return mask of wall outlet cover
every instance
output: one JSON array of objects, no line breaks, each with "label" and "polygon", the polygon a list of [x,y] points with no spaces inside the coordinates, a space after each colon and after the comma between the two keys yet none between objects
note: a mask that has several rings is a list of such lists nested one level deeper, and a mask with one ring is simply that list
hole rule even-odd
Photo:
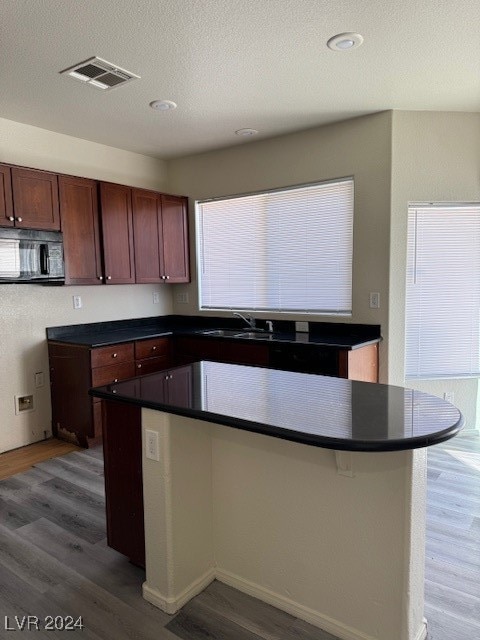
[{"label": "wall outlet cover", "polygon": [[18,415],[22,413],[34,411],[35,408],[34,403],[34,399],[33,394],[29,395],[18,395],[14,396],[15,404],[15,414]]}]

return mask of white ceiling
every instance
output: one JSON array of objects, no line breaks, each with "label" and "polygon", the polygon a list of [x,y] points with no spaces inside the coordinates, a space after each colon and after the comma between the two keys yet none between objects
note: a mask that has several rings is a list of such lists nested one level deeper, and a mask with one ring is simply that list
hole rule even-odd
[{"label": "white ceiling", "polygon": [[[0,117],[153,156],[165,158],[249,142],[233,134],[236,129],[247,127],[259,129],[259,139],[386,109],[465,111],[480,111],[480,2],[474,0],[204,0],[0,0]],[[61,75],[57,72],[96,55],[142,77],[105,93]],[[362,33],[365,43],[358,49],[341,53],[326,48],[326,40],[346,30]],[[177,110],[160,113],[147,106],[153,99],[169,99],[178,103]]]}]

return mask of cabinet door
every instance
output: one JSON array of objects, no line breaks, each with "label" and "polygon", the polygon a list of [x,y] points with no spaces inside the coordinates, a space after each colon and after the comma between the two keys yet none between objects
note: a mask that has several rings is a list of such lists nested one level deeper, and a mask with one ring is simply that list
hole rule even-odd
[{"label": "cabinet door", "polygon": [[15,226],[21,228],[60,230],[60,223],[58,193],[58,182],[57,175],[38,170],[16,168],[12,168],[12,182],[15,220]]},{"label": "cabinet door", "polygon": [[190,281],[189,262],[188,230],[187,209],[187,198],[166,195],[162,195],[162,221],[163,273],[168,283],[182,283]]},{"label": "cabinet door", "polygon": [[131,195],[131,189],[122,185],[100,183],[101,212],[102,228],[106,284],[123,284],[135,282],[134,259],[133,229]]},{"label": "cabinet door", "polygon": [[10,167],[0,165],[0,226],[13,226],[14,224],[13,204],[11,182],[11,171]]},{"label": "cabinet door", "polygon": [[108,545],[128,557],[132,563],[144,567],[145,563],[142,460],[141,408],[127,404],[103,401],[103,446],[105,466],[105,484]]},{"label": "cabinet door", "polygon": [[160,197],[157,193],[136,189],[132,189],[132,196],[134,240],[135,268],[136,283],[153,283],[162,281],[160,244],[161,240],[161,204]]},{"label": "cabinet door", "polygon": [[97,185],[96,181],[66,176],[59,176],[59,194],[61,219],[64,242],[65,264],[66,276],[65,280],[66,284],[102,284],[103,277],[101,266],[100,241],[98,213]]}]

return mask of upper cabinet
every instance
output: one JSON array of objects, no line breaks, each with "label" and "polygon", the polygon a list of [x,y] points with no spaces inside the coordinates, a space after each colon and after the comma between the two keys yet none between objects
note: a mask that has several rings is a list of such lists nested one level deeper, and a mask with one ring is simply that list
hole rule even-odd
[{"label": "upper cabinet", "polygon": [[121,185],[106,183],[100,183],[100,194],[105,276],[105,283],[110,284],[122,284],[135,283],[135,269],[134,254],[132,200],[131,188]]},{"label": "upper cabinet", "polygon": [[170,283],[184,283],[190,281],[189,260],[188,224],[187,211],[187,198],[167,195],[162,195],[162,233],[163,255],[163,275],[165,280]]},{"label": "upper cabinet", "polygon": [[1,218],[0,226],[13,226],[15,221],[13,209],[13,204],[11,182],[11,170],[9,166],[0,165],[0,220]]},{"label": "upper cabinet", "polygon": [[58,192],[58,175],[38,170],[18,168],[14,167],[11,169],[14,212],[14,225],[19,228],[54,230],[60,230],[60,222]]},{"label": "upper cabinet", "polygon": [[0,165],[0,226],[14,226],[20,228],[47,230],[60,230],[60,223],[58,193],[58,182],[57,175],[39,170],[29,169]]},{"label": "upper cabinet", "polygon": [[59,193],[60,207],[64,244],[66,284],[88,285],[102,284],[103,280],[98,212],[97,182],[93,180],[59,175]]},{"label": "upper cabinet", "polygon": [[158,282],[175,283],[190,282],[189,265],[187,215],[186,198],[162,195],[149,191],[133,189],[132,194],[135,260],[136,283],[151,283]]},{"label": "upper cabinet", "polygon": [[187,209],[187,199],[121,185],[20,167],[0,164],[0,226],[45,230],[59,230],[63,231],[66,284],[78,285],[152,283],[181,283],[190,281]]},{"label": "upper cabinet", "polygon": [[161,233],[161,195],[154,192],[137,189],[133,189],[132,194],[134,241],[135,263],[136,283],[151,283],[162,282],[163,268],[162,264]]}]

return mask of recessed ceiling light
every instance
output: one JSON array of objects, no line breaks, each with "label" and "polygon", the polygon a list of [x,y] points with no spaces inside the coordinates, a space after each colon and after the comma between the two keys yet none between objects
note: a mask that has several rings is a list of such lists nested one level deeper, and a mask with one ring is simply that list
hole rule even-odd
[{"label": "recessed ceiling light", "polygon": [[174,102],[170,100],[156,100],[151,102],[149,106],[154,110],[163,111],[173,110],[173,109],[177,108],[177,104]]},{"label": "recessed ceiling light", "polygon": [[348,51],[358,47],[363,43],[363,38],[360,34],[352,32],[348,32],[334,36],[327,41],[327,46],[331,49],[337,51]]},{"label": "recessed ceiling light", "polygon": [[244,137],[257,135],[259,131],[251,128],[244,128],[235,131],[235,134],[239,136],[244,136]]}]

